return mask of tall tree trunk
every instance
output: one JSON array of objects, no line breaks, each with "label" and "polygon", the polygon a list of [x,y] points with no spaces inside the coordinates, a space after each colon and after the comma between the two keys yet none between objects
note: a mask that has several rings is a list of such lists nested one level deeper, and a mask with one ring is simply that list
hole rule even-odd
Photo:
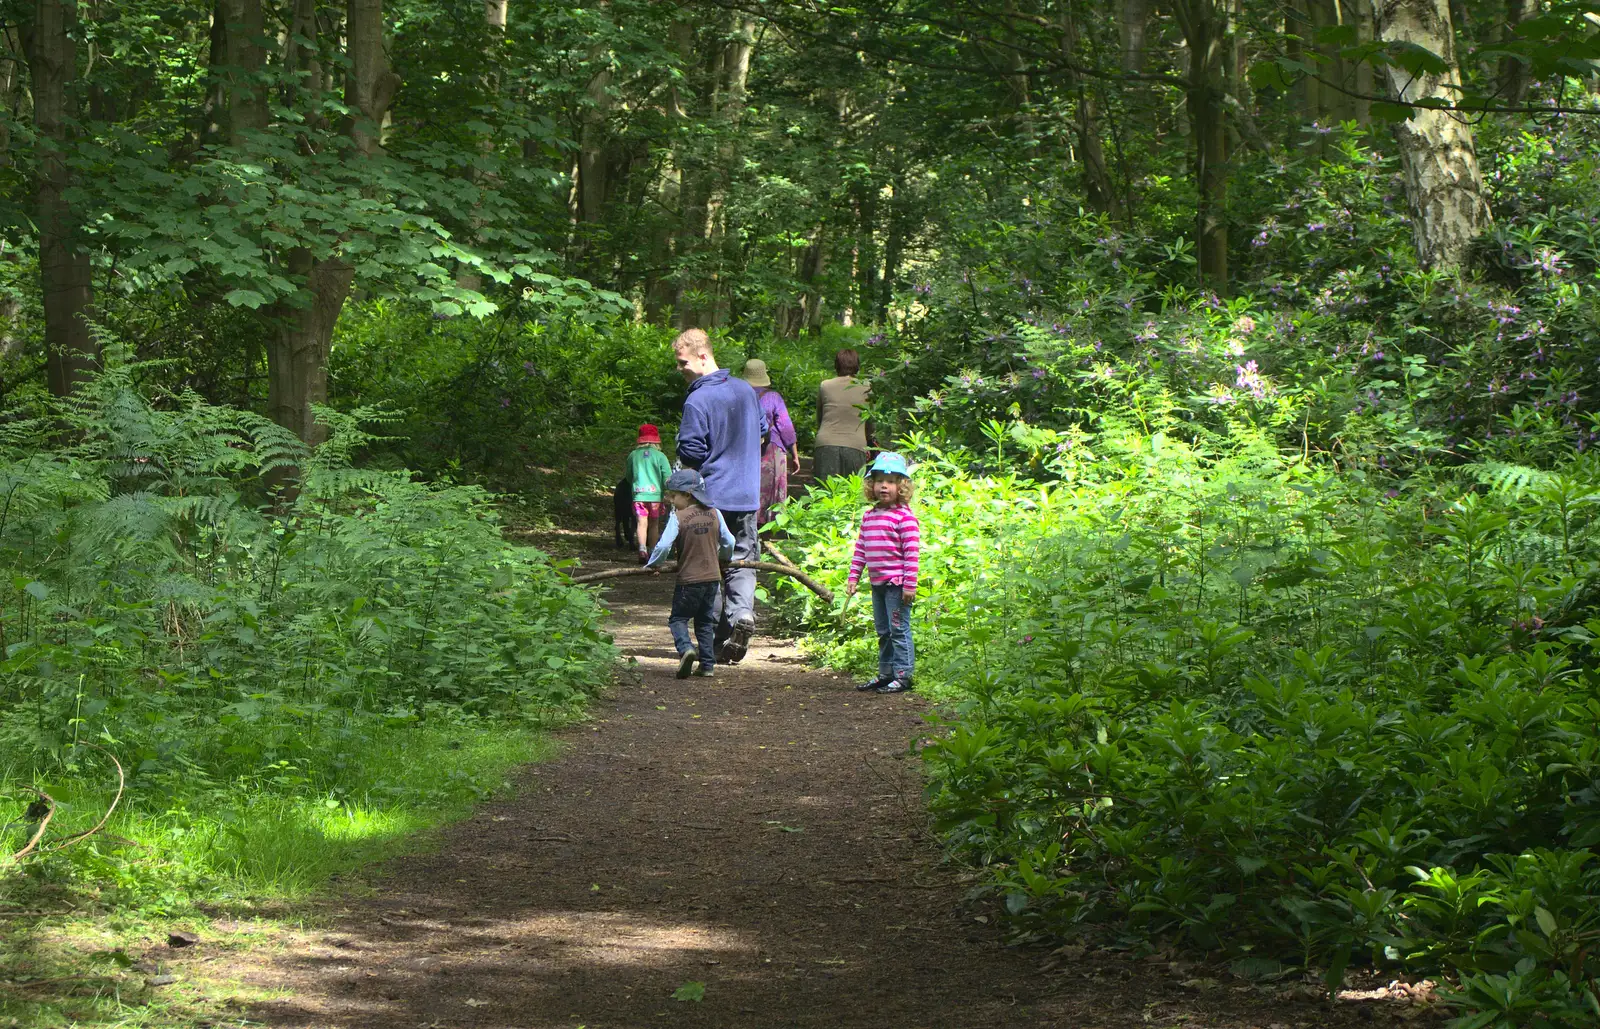
[{"label": "tall tree trunk", "polygon": [[726,83],[723,103],[717,112],[724,131],[718,151],[718,168],[714,179],[715,187],[708,199],[709,231],[709,251],[724,256],[711,281],[714,300],[712,324],[722,324],[729,320],[733,298],[720,268],[734,265],[723,252],[728,244],[726,202],[741,151],[738,133],[742,125],[748,99],[748,77],[753,56],[756,24],[752,18],[741,17],[736,21],[733,38],[728,41],[725,63]]},{"label": "tall tree trunk", "polygon": [[[1499,103],[1510,106],[1519,106],[1525,102],[1529,85],[1528,66],[1523,62],[1512,57],[1505,57],[1500,60],[1497,72],[1497,90]],[[1539,0],[1504,0],[1506,12],[1505,24],[1502,29],[1502,39],[1509,39],[1513,36],[1516,26],[1539,15]]]},{"label": "tall tree trunk", "polygon": [[[1364,98],[1374,95],[1376,86],[1374,65],[1364,60],[1355,63],[1353,75],[1353,92],[1359,95],[1346,98],[1348,115],[1362,126],[1371,126],[1370,100]],[[1371,44],[1375,37],[1375,12],[1372,0],[1346,0],[1351,11],[1350,17],[1355,28],[1357,45]]]},{"label": "tall tree trunk", "polygon": [[214,0],[211,16],[207,67],[210,73],[197,136],[201,145],[212,145],[224,137],[227,106],[227,91],[220,71],[227,63],[227,47],[226,16],[224,0]]},{"label": "tall tree trunk", "polygon": [[90,256],[77,237],[80,219],[66,197],[75,181],[65,153],[75,135],[77,55],[74,33],[78,19],[77,0],[36,0],[31,20],[21,27],[31,77],[38,167],[35,185],[35,222],[39,235],[39,267],[43,306],[48,385],[54,394],[65,397],[80,387],[98,365],[99,348],[89,329],[93,302]]},{"label": "tall tree trunk", "polygon": [[346,131],[363,157],[371,157],[381,149],[381,133],[391,103],[400,85],[400,79],[388,66],[383,37],[384,27],[382,0],[348,0],[346,25],[347,53],[350,65],[345,88],[345,102],[351,113],[347,120]]},{"label": "tall tree trunk", "polygon": [[[610,50],[598,40],[589,50],[590,79],[587,83],[585,105],[581,112],[578,171],[578,222],[587,224],[600,221],[608,192],[606,139],[608,118],[611,106],[611,86],[613,78]],[[603,0],[596,7],[603,10],[610,5]]]},{"label": "tall tree trunk", "polygon": [[[700,266],[692,269],[680,289],[678,317],[682,327],[718,325],[727,312],[727,299],[718,266],[722,257],[725,223],[723,208],[739,150],[737,136],[747,99],[747,81],[754,45],[755,22],[742,14],[735,17],[731,35],[714,59],[708,108],[719,129],[719,140],[708,168],[686,169],[682,186],[685,227],[680,258],[688,258]],[[691,296],[699,298],[695,304],[687,302]]]},{"label": "tall tree trunk", "polygon": [[608,191],[606,143],[606,124],[609,113],[612,72],[609,66],[609,53],[597,48],[590,53],[595,63],[608,62],[592,74],[586,89],[586,104],[582,112],[578,169],[578,222],[593,223],[601,220]]},{"label": "tall tree trunk", "polygon": [[325,404],[327,397],[329,348],[334,327],[353,283],[354,269],[348,262],[334,259],[314,261],[305,250],[297,250],[288,257],[289,270],[295,278],[304,278],[305,285],[297,299],[308,306],[281,309],[278,330],[268,343],[268,415],[312,446],[326,439],[326,427],[316,420],[311,405]]},{"label": "tall tree trunk", "polygon": [[674,256],[682,250],[685,216],[685,141],[687,137],[688,103],[685,78],[692,64],[694,49],[694,29],[686,21],[674,20],[669,27],[669,47],[677,60],[677,68],[684,73],[673,77],[666,93],[663,113],[670,126],[670,148],[654,187],[657,216],[650,225],[649,262],[643,280],[643,319],[652,324],[664,324],[678,293]]},{"label": "tall tree trunk", "polygon": [[[10,25],[0,28],[0,39],[3,43],[5,61],[0,61],[0,110],[8,112],[15,110],[21,83],[19,62],[22,58],[23,48],[15,27]],[[0,297],[0,358],[10,354],[18,344],[20,336],[19,316],[21,312],[20,300],[13,292]],[[10,119],[0,118],[0,168],[10,168],[15,164],[11,149]],[[21,257],[14,245],[0,238],[0,262],[11,265],[19,264]]]},{"label": "tall tree trunk", "polygon": [[[674,248],[674,303],[676,319],[680,328],[709,327],[709,317],[704,268],[706,243],[710,221],[710,202],[715,159],[680,132],[680,147],[675,154],[678,171],[678,201],[681,217]],[[725,49],[717,48],[699,69],[700,90],[673,88],[672,101],[677,119],[685,126],[698,114],[715,117],[726,55]],[[693,66],[697,34],[693,26],[674,22],[672,38],[687,70]]]},{"label": "tall tree trunk", "polygon": [[[317,0],[293,0],[289,30],[283,42],[283,66],[292,73],[282,92],[283,105],[292,109],[302,92],[316,93],[324,88],[318,42]],[[308,121],[315,117],[314,113],[301,111]]]},{"label": "tall tree trunk", "polygon": [[[1450,111],[1415,107],[1407,119],[1396,126],[1417,254],[1424,267],[1458,271],[1467,261],[1473,242],[1491,225],[1492,218],[1484,193],[1471,127],[1467,119]],[[1378,0],[1376,28],[1382,41],[1415,44],[1441,57],[1448,67],[1443,75],[1414,75],[1394,65],[1385,70],[1391,94],[1404,103],[1436,98],[1450,104],[1456,99],[1460,80],[1448,0]]]},{"label": "tall tree trunk", "polygon": [[1222,295],[1228,291],[1228,228],[1226,220],[1229,162],[1224,61],[1230,27],[1225,11],[1216,0],[1179,0],[1173,6],[1189,51],[1185,105],[1193,143],[1194,173],[1197,189],[1196,232],[1200,282]]},{"label": "tall tree trunk", "polygon": [[802,298],[802,321],[809,334],[820,334],[823,320],[824,302],[822,291],[822,278],[826,268],[828,252],[827,232],[825,227],[819,227],[804,254],[800,278],[808,287]]},{"label": "tall tree trunk", "polygon": [[1143,71],[1147,29],[1151,8],[1150,0],[1121,0],[1119,8],[1118,28],[1121,47],[1120,64],[1124,71],[1132,73]]},{"label": "tall tree trunk", "polygon": [[[996,62],[1006,65],[1009,69],[1006,79],[1008,86],[1007,109],[1017,115],[1017,134],[1024,139],[1036,138],[1036,129],[1030,109],[1031,97],[1031,84],[1025,61],[1020,50],[1009,46],[1000,46],[995,56]],[[1016,14],[1015,0],[1003,0],[1003,25],[1013,25]],[[863,318],[870,317],[870,310],[877,302],[873,298],[863,309]]]},{"label": "tall tree trunk", "polygon": [[878,305],[878,278],[879,272],[877,239],[879,188],[870,181],[862,184],[857,206],[858,212],[858,227],[856,255],[857,300],[854,307],[859,325],[872,323]]},{"label": "tall tree trunk", "polygon": [[881,325],[887,324],[899,271],[903,258],[907,233],[906,223],[909,213],[907,209],[906,182],[904,174],[897,174],[893,182],[892,196],[888,209],[888,228],[884,254],[884,269],[874,321]]},{"label": "tall tree trunk", "polygon": [[[1080,75],[1069,67],[1065,74],[1068,86],[1075,93],[1076,105],[1075,127],[1082,163],[1086,198],[1090,207],[1114,219],[1120,215],[1118,196],[1106,158],[1101,139],[1096,97]],[[1063,13],[1062,49],[1070,64],[1077,48],[1079,33],[1076,20],[1069,5]]]},{"label": "tall tree trunk", "polygon": [[[500,61],[499,46],[503,40],[508,18],[508,0],[483,0],[488,49],[492,52],[485,55],[488,66],[497,69]],[[455,281],[458,287],[480,293],[484,287],[483,276],[469,264],[463,263],[458,265]],[[472,242],[480,242],[483,222],[480,203],[476,203],[470,221]],[[491,97],[499,95],[500,77],[497,70],[481,76],[483,88]],[[467,173],[471,180],[491,187],[498,185],[499,177],[491,172],[482,172],[474,168]],[[492,131],[481,134],[478,143],[479,152],[491,157],[495,150],[495,140]]]},{"label": "tall tree trunk", "polygon": [[249,133],[263,131],[268,123],[268,111],[261,75],[265,55],[263,45],[264,21],[261,0],[221,0],[220,7],[224,19],[223,48],[225,66],[222,77],[227,97],[227,121],[229,142],[234,146],[242,146]]},{"label": "tall tree trunk", "polygon": [[[328,356],[333,330],[354,281],[354,266],[338,255],[318,260],[303,250],[289,256],[290,272],[305,285],[291,301],[277,305],[280,326],[268,346],[269,382],[269,413],[273,419],[296,433],[313,446],[326,438],[326,427],[316,420],[312,406],[326,404]],[[346,15],[346,55],[348,63],[343,100],[349,112],[342,129],[354,145],[354,160],[370,159],[380,151],[382,125],[400,81],[388,66],[383,43],[382,0],[348,0]]]}]

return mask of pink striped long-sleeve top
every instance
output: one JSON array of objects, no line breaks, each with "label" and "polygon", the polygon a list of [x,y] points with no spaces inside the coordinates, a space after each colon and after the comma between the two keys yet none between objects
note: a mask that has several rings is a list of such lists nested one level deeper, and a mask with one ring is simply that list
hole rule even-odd
[{"label": "pink striped long-sleeve top", "polygon": [[864,567],[872,584],[899,584],[905,592],[914,592],[917,584],[920,542],[920,524],[909,506],[897,505],[892,507],[874,506],[865,513],[856,543],[849,573],[849,583],[856,584]]}]

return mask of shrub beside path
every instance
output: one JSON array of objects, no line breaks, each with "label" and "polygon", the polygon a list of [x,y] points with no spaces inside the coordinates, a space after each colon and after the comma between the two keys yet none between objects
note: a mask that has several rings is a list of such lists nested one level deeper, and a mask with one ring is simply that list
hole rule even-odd
[{"label": "shrub beside path", "polygon": [[[790,642],[758,637],[745,663],[709,679],[678,680],[665,626],[671,578],[622,578],[609,593],[618,644],[634,661],[588,723],[568,731],[564,756],[526,771],[517,797],[489,804],[451,830],[436,853],[397,859],[380,872],[374,897],[351,901],[301,946],[240,970],[247,980],[284,991],[284,998],[255,1008],[250,1016],[276,1026],[604,1029],[671,1026],[977,1029],[981,1027],[1312,1026],[1372,1023],[1354,1010],[1220,986],[1181,965],[1005,946],[991,908],[963,900],[970,885],[942,864],[922,810],[918,769],[906,746],[925,725],[921,699],[856,694],[845,679],[803,665]],[[597,537],[585,539],[589,570],[612,559]]]}]

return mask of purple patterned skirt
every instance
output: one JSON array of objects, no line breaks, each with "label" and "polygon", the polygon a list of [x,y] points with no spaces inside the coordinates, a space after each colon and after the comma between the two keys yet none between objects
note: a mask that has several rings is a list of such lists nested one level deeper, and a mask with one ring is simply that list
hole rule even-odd
[{"label": "purple patterned skirt", "polygon": [[763,451],[761,461],[759,525],[765,524],[772,519],[772,509],[787,500],[788,457],[785,451],[774,442],[769,442]]}]

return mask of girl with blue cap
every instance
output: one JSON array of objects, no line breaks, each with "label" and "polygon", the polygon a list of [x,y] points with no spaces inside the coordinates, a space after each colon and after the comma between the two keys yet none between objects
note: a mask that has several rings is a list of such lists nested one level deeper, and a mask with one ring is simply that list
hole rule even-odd
[{"label": "girl with blue cap", "polygon": [[867,571],[871,587],[874,621],[879,643],[878,677],[858,686],[857,690],[893,694],[912,690],[914,647],[911,632],[911,608],[916,596],[920,543],[920,524],[910,505],[914,491],[907,464],[901,454],[881,452],[870,468],[864,483],[865,499],[872,505],[864,516],[855,546],[846,589],[848,594],[855,594],[862,571]]}]

